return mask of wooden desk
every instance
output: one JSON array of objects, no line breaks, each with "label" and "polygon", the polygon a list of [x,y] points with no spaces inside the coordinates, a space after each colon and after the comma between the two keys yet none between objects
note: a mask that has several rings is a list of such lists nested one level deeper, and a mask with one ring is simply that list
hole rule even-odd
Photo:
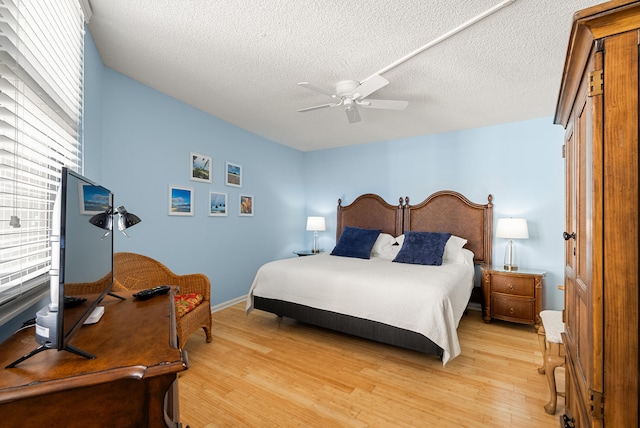
[{"label": "wooden desk", "polygon": [[67,351],[47,350],[24,361],[14,368],[3,369],[8,364],[37,347],[33,327],[18,332],[0,345],[0,417],[2,426],[93,427],[180,427],[177,400],[177,374],[188,367],[187,354],[177,348],[176,324],[171,294],[144,301],[134,300],[129,291],[117,292],[127,300],[120,300],[107,295],[100,306],[105,306],[105,313],[97,324],[83,326],[70,341],[72,345],[95,355],[97,359],[87,359]]}]

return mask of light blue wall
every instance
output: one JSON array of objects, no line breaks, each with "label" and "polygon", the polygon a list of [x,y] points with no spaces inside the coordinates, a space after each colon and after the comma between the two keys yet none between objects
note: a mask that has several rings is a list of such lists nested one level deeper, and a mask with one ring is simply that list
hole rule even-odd
[{"label": "light blue wall", "polygon": [[[212,283],[212,305],[226,302],[247,293],[258,267],[266,261],[292,256],[292,250],[301,247],[303,238],[305,197],[302,170],[302,153],[249,133],[158,92],[109,69],[103,71],[102,120],[102,183],[115,193],[116,205],[124,204],[129,211],[138,215],[144,221],[129,230],[130,240],[116,233],[116,251],[130,251],[144,254],[159,260],[177,273],[199,272],[208,276]],[[195,193],[195,215],[191,217],[168,216],[168,193],[170,185],[191,187]],[[213,157],[213,183],[190,181],[190,151]],[[228,217],[208,216],[209,191],[228,192]],[[224,161],[233,161],[243,166],[243,185],[241,189],[224,185]],[[254,217],[239,217],[239,194],[254,195]]]},{"label": "light blue wall", "polygon": [[[84,128],[84,174],[115,191],[116,201],[144,220],[129,231],[131,240],[116,233],[116,250],[139,252],[158,259],[177,273],[203,272],[212,280],[212,304],[219,304],[246,294],[258,267],[266,261],[292,256],[292,250],[311,247],[311,234],[304,231],[306,215],[326,215],[328,230],[320,236],[320,246],[330,250],[335,243],[335,213],[338,197],[347,204],[362,193],[378,193],[391,203],[396,203],[399,197],[409,196],[413,204],[418,203],[435,191],[449,189],[461,192],[474,202],[485,203],[488,193],[494,194],[494,217],[521,216],[528,219],[530,239],[517,242],[519,265],[548,270],[543,301],[544,308],[563,308],[563,295],[556,287],[563,282],[564,171],[561,150],[564,131],[548,118],[456,132],[304,153],[289,149],[228,124],[104,67],[88,29],[85,37]],[[195,188],[195,217],[168,217],[168,188],[170,184]],[[214,158],[213,184],[194,182],[188,179],[188,157],[191,150]],[[227,218],[216,218],[206,215],[209,190],[229,193],[230,212]],[[223,186],[223,166],[228,159],[244,166],[244,189]],[[255,196],[255,217],[237,216],[240,192]],[[25,319],[33,317],[40,304],[15,317],[15,321],[0,328],[0,341]],[[501,264],[506,240],[494,239],[493,263]]]},{"label": "light blue wall", "polygon": [[[564,242],[561,237],[564,224],[564,162],[561,156],[564,132],[562,127],[553,125],[551,117],[534,120],[435,135],[417,137],[306,153],[304,159],[307,208],[308,215],[326,215],[328,231],[321,234],[320,247],[332,248],[335,243],[335,211],[338,197],[347,205],[362,193],[377,193],[394,205],[400,197],[409,196],[411,203],[417,204],[434,192],[445,189],[460,192],[476,203],[486,203],[488,194],[493,194],[494,220],[501,217],[525,217],[528,221],[530,239],[516,241],[519,266],[541,269],[548,271],[543,298],[543,307],[559,309],[563,307],[563,296],[556,286],[563,283]],[[502,264],[506,240],[493,238],[493,264]]]},{"label": "light blue wall", "polygon": [[102,108],[103,75],[104,67],[88,28],[85,25],[85,34],[84,41],[85,45],[84,56],[84,107],[82,123],[82,131],[79,137],[84,141],[83,154],[83,169],[82,173],[99,182],[102,177],[102,121],[103,119]]},{"label": "light blue wall", "polygon": [[[520,216],[528,218],[530,239],[517,242],[519,266],[548,270],[542,306],[557,309],[563,307],[563,295],[556,287],[563,282],[563,268],[564,166],[561,152],[564,130],[547,118],[462,131],[302,153],[264,139],[197,110],[103,66],[91,42],[87,78],[100,80],[85,97],[87,174],[90,178],[94,169],[91,155],[100,147],[99,179],[116,193],[116,204],[123,204],[144,221],[130,230],[131,240],[116,235],[116,250],[140,252],[160,260],[178,273],[201,272],[211,277],[214,304],[234,299],[246,293],[256,271],[263,262],[291,256],[291,250],[311,247],[311,234],[304,231],[306,215],[325,215],[329,229],[321,234],[321,247],[331,249],[335,243],[335,211],[338,197],[348,204],[361,193],[378,193],[391,203],[396,203],[399,197],[409,196],[412,203],[418,203],[435,191],[446,189],[458,191],[476,203],[486,203],[488,194],[493,194],[494,218]],[[195,188],[197,214],[193,217],[168,217],[168,188],[170,184]],[[191,150],[214,158],[214,184],[196,182],[188,180],[188,157]],[[206,215],[209,190],[229,192],[230,212],[228,218],[213,218]],[[245,186],[241,190],[223,185],[223,166],[227,159],[243,165]],[[238,217],[238,196],[240,192],[255,195],[255,217]],[[506,241],[494,238],[494,264],[502,263]],[[101,120],[89,121],[99,114]]]},{"label": "light blue wall", "polygon": [[[142,218],[142,222],[128,230],[129,240],[117,231],[115,237],[115,250],[137,252],[157,259],[179,274],[198,272],[208,276],[212,284],[212,304],[219,304],[246,294],[259,266],[268,261],[293,256],[292,251],[303,247],[304,211],[305,202],[302,153],[249,133],[176,100],[103,66],[88,31],[85,58],[85,175],[115,192],[115,203]],[[168,216],[168,185],[191,187],[195,193],[195,215],[191,217]],[[190,181],[189,156],[192,151],[213,157],[213,183]],[[228,217],[209,217],[208,212],[209,191],[228,192]],[[241,189],[224,185],[224,161],[233,161],[243,166],[243,185]],[[254,195],[254,217],[240,217],[239,214],[239,194]]]}]

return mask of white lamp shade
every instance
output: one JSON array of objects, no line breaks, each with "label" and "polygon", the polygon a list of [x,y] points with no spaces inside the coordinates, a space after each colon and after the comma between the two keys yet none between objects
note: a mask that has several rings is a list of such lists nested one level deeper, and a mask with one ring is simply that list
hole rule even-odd
[{"label": "white lamp shade", "polygon": [[498,220],[496,230],[496,238],[521,239],[528,239],[529,237],[527,223],[526,219],[522,218],[502,218]]},{"label": "white lamp shade", "polygon": [[325,218],[320,216],[309,216],[307,220],[306,230],[309,231],[325,231],[326,227]]}]

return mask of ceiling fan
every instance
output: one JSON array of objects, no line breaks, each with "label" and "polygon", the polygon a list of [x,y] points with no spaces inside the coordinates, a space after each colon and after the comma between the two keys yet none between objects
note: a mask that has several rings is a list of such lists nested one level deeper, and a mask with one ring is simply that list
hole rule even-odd
[{"label": "ceiling fan", "polygon": [[335,94],[306,82],[301,82],[297,85],[330,96],[334,102],[297,110],[300,112],[306,112],[324,108],[344,106],[349,122],[354,123],[361,120],[357,107],[397,110],[404,110],[408,105],[408,101],[370,99],[366,97],[390,83],[380,75],[394,68],[424,51],[451,37],[514,2],[516,0],[503,0],[503,1],[433,40],[380,70],[368,78],[361,82],[350,80],[337,82]]},{"label": "ceiling fan", "polygon": [[338,81],[335,93],[329,91],[306,82],[300,82],[298,85],[317,92],[327,95],[332,98],[333,102],[319,105],[298,110],[298,112],[306,112],[324,108],[344,106],[349,123],[355,123],[361,121],[361,118],[357,108],[361,107],[378,109],[401,110],[405,109],[408,105],[407,101],[371,99],[367,97],[378,90],[389,84],[389,81],[379,75],[372,75],[371,77],[362,82],[352,80]]}]

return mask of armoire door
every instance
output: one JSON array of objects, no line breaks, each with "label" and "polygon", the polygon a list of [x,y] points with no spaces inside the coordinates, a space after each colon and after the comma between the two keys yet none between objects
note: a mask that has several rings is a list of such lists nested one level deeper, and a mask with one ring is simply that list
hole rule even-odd
[{"label": "armoire door", "polygon": [[602,67],[602,53],[595,48],[591,55],[573,109],[573,117],[567,130],[565,145],[566,181],[565,280],[565,332],[567,392],[566,401],[567,415],[573,419],[576,427],[597,427],[602,425],[598,411],[591,408],[603,388],[602,339],[602,274],[597,259],[602,257],[601,250],[602,241],[595,228],[602,224],[602,120],[603,98],[602,89],[599,85]]},{"label": "armoire door", "polygon": [[[604,38],[604,95],[602,160],[602,188],[597,190],[603,195],[602,225],[596,238],[601,240],[602,254],[596,257],[601,263],[596,274],[603,277],[601,301],[603,310],[602,355],[604,378],[604,428],[615,427],[639,426],[640,390],[638,379],[640,365],[638,357],[639,333],[639,278],[640,274],[639,243],[639,131],[640,103],[639,52],[640,30],[636,28],[629,31],[618,30],[615,34]],[[628,22],[635,27],[640,26],[640,2],[634,2],[633,8],[627,8],[627,17],[616,22]]]},{"label": "armoire door", "polygon": [[640,0],[613,0],[576,12],[574,17],[554,123],[565,126],[566,184],[565,305],[563,342],[566,352],[566,410],[567,426],[616,428],[639,427],[640,402],[639,361],[640,296],[639,195],[640,85],[639,49],[640,41]]}]

